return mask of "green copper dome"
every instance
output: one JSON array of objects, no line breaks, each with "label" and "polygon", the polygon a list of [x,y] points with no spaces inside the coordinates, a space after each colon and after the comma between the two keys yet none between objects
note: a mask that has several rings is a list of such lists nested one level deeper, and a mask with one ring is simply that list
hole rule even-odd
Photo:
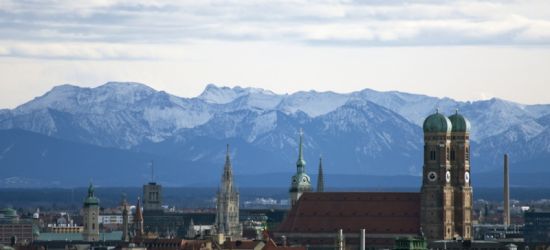
[{"label": "green copper dome", "polygon": [[458,109],[453,115],[449,116],[449,120],[451,121],[452,127],[452,132],[469,132],[470,130],[470,123],[466,118],[459,114],[458,113]]},{"label": "green copper dome", "polygon": [[452,126],[451,122],[448,118],[436,111],[436,113],[431,115],[426,118],[423,124],[423,128],[424,132],[451,132],[452,128]]},{"label": "green copper dome", "polygon": [[90,182],[90,185],[88,189],[88,195],[84,202],[84,206],[99,205],[99,200],[94,194],[94,188],[92,184]]}]

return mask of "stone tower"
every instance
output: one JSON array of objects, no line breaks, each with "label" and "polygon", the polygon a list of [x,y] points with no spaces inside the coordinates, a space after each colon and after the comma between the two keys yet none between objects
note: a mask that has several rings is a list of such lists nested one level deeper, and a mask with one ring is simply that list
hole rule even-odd
[{"label": "stone tower", "polygon": [[157,212],[163,210],[162,205],[162,186],[158,184],[154,181],[154,166],[152,161],[151,163],[151,181],[147,184],[143,186],[143,208],[144,212],[150,212],[152,211]]},{"label": "stone tower", "polygon": [[129,217],[130,209],[129,204],[128,204],[126,199],[126,195],[123,195],[123,198],[121,204],[122,213],[123,225],[123,230],[122,241],[127,242],[129,241]]},{"label": "stone tower", "polygon": [[429,240],[452,239],[455,233],[454,203],[453,195],[454,191],[451,181],[453,177],[450,158],[451,144],[451,135],[452,125],[450,120],[445,116],[436,111],[436,113],[431,115],[426,118],[423,124],[424,138],[424,156],[423,177],[421,191],[421,225]]},{"label": "stone tower", "polygon": [[470,184],[470,144],[469,140],[470,130],[470,124],[468,120],[459,114],[457,109],[454,115],[448,116],[452,126],[451,133],[451,147],[450,151],[451,173],[451,185],[453,186],[454,194],[454,219],[455,233],[460,237],[466,240],[472,239],[472,188]]},{"label": "stone tower", "polygon": [[237,191],[233,181],[232,168],[229,152],[229,145],[227,145],[227,149],[225,163],[223,173],[221,180],[221,186],[218,191],[217,196],[217,200],[215,226],[217,233],[236,238],[240,238],[242,234],[242,228],[239,219],[239,194]]},{"label": "stone tower", "polygon": [[303,133],[304,132],[300,131],[299,152],[298,159],[296,164],[297,168],[297,173],[292,176],[291,182],[291,186],[289,190],[290,196],[290,200],[291,206],[294,206],[299,199],[303,192],[308,192],[312,191],[311,180],[309,176],[307,175],[305,170],[306,164],[305,160],[303,158]]},{"label": "stone tower", "polygon": [[82,235],[84,241],[99,241],[99,200],[94,194],[94,186],[90,183],[88,190],[88,195],[84,202],[83,209],[83,230]]},{"label": "stone tower", "polygon": [[324,178],[322,164],[322,157],[320,157],[319,162],[318,176],[317,183],[317,187],[316,191],[319,192],[324,192]]}]

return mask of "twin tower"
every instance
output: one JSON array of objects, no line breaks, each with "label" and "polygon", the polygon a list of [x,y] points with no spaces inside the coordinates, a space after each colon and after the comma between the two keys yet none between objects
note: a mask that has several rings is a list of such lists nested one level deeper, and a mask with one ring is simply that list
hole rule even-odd
[{"label": "twin tower", "polygon": [[470,122],[457,112],[448,117],[437,112],[427,117],[423,123],[424,139],[424,155],[423,178],[421,190],[421,226],[428,239],[456,239],[461,238],[465,240],[472,240],[472,188],[470,184],[470,144],[469,140],[470,130]]}]

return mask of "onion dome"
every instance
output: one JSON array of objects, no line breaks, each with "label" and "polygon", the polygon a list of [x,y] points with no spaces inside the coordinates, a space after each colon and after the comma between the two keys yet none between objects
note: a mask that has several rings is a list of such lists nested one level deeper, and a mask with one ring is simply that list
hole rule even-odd
[{"label": "onion dome", "polygon": [[452,132],[469,132],[470,130],[470,122],[464,117],[458,113],[458,110],[456,110],[454,115],[449,116],[449,120],[451,121],[452,127]]},{"label": "onion dome", "polygon": [[90,183],[88,190],[88,195],[84,202],[84,206],[99,205],[99,200],[94,194],[94,188],[92,184]]},{"label": "onion dome", "polygon": [[435,113],[431,115],[426,118],[423,124],[423,131],[426,132],[441,132],[446,133],[451,132],[452,128],[452,124],[450,120],[445,116],[442,114],[440,114],[437,109]]}]

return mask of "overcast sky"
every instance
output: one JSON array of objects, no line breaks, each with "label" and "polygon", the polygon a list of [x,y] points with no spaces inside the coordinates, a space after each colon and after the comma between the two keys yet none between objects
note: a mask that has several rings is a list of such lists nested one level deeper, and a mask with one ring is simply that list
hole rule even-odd
[{"label": "overcast sky", "polygon": [[156,89],[186,97],[197,96],[208,83],[229,86],[248,86],[269,89],[279,93],[290,93],[301,90],[348,92],[368,88],[379,90],[396,90],[464,100],[476,100],[497,97],[523,103],[550,103],[550,1],[511,0],[477,1],[403,1],[399,0],[325,1],[284,0],[280,1],[246,0],[225,1],[73,0],[0,0],[0,108],[12,108],[44,93],[56,85],[67,83],[83,86],[97,86],[109,81],[132,81],[145,83]]}]

